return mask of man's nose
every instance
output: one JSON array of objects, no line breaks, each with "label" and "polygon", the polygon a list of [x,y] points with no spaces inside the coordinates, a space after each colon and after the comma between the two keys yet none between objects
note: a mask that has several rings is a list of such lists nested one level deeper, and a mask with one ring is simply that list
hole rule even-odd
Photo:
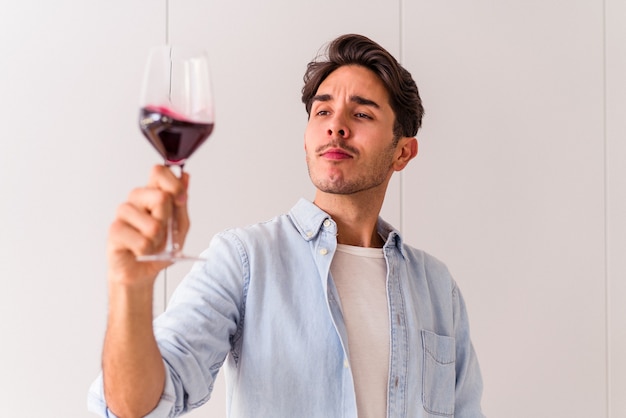
[{"label": "man's nose", "polygon": [[350,134],[350,130],[347,123],[346,124],[345,118],[340,115],[336,115],[338,116],[333,117],[328,128],[327,133],[329,137],[338,136],[344,139],[348,138]]}]

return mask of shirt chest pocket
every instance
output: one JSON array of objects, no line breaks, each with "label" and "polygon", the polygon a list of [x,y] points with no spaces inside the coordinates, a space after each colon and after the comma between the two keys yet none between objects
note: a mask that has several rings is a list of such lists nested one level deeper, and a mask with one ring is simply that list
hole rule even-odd
[{"label": "shirt chest pocket", "polygon": [[428,413],[438,416],[450,417],[454,417],[456,372],[455,371],[455,340],[453,337],[443,336],[422,329],[421,333],[423,349],[422,380],[422,400],[424,408]]}]

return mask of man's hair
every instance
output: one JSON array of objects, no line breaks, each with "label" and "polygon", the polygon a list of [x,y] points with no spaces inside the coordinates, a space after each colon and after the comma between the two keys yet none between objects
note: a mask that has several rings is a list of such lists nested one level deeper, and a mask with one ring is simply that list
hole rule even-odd
[{"label": "man's hair", "polygon": [[307,65],[307,69],[304,75],[304,85],[302,89],[302,101],[305,105],[309,118],[313,100],[321,83],[335,70],[342,66],[349,65],[356,65],[364,67],[374,72],[383,83],[389,95],[390,105],[394,112],[395,118],[393,132],[395,138],[415,136],[420,127],[424,112],[417,86],[410,73],[398,63],[396,59],[386,50],[378,44],[364,36],[355,34],[347,34],[337,38],[327,46],[325,53],[319,55]]}]

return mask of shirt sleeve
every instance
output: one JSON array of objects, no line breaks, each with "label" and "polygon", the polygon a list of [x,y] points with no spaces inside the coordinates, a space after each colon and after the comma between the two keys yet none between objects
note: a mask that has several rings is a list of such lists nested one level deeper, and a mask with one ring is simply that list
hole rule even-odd
[{"label": "shirt sleeve", "polygon": [[174,410],[176,416],[201,406],[209,400],[217,374],[241,333],[243,325],[243,314],[245,295],[245,284],[248,280],[247,255],[244,245],[234,233],[224,232],[214,237],[208,249],[202,253],[203,262],[196,263],[174,292],[165,312],[154,320],[155,337],[163,358],[170,373],[170,379],[174,386],[175,400]]},{"label": "shirt sleeve", "polygon": [[455,399],[455,418],[484,418],[481,407],[481,401],[483,385],[480,369],[477,357],[470,338],[469,321],[465,303],[459,289],[455,284],[452,292],[454,308],[454,328],[456,344],[456,376]]},{"label": "shirt sleeve", "polygon": [[[166,377],[165,388],[158,405],[147,417],[152,418],[166,418],[175,417],[198,407],[205,403],[210,397],[216,376],[241,331],[244,291],[244,283],[248,281],[247,257],[243,243],[232,233],[222,233],[213,238],[208,249],[202,253],[203,262],[196,263],[174,292],[166,311],[155,319],[153,325],[155,337],[165,365]],[[116,417],[107,407],[103,388],[102,375],[92,384],[88,397],[88,409],[104,417]]]}]

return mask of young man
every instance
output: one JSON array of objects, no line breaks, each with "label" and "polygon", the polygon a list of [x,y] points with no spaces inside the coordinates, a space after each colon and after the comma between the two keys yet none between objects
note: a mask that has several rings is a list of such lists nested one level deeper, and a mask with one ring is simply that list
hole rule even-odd
[{"label": "young man", "polygon": [[109,277],[110,311],[103,356],[103,377],[93,383],[89,406],[103,415],[170,417],[199,406],[209,399],[216,374],[225,362],[228,390],[229,417],[482,417],[480,402],[482,384],[478,363],[470,340],[468,320],[462,296],[442,262],[403,243],[398,231],[378,217],[392,173],[402,170],[417,153],[416,134],[424,114],[415,82],[386,50],[365,37],[347,34],[330,43],[327,57],[308,64],[302,98],[310,117],[305,134],[306,161],[316,192],[314,202],[300,200],[289,212],[270,221],[245,228],[229,230],[217,235],[203,254],[207,261],[195,265],[176,291],[165,313],[152,322],[152,290],[156,275],[167,264],[135,261],[137,255],[156,252],[163,248],[166,226],[172,202],[177,206],[183,235],[189,226],[185,202],[188,177],[179,180],[163,167],[155,167],[147,187],[133,191],[111,227],[109,242]]}]

